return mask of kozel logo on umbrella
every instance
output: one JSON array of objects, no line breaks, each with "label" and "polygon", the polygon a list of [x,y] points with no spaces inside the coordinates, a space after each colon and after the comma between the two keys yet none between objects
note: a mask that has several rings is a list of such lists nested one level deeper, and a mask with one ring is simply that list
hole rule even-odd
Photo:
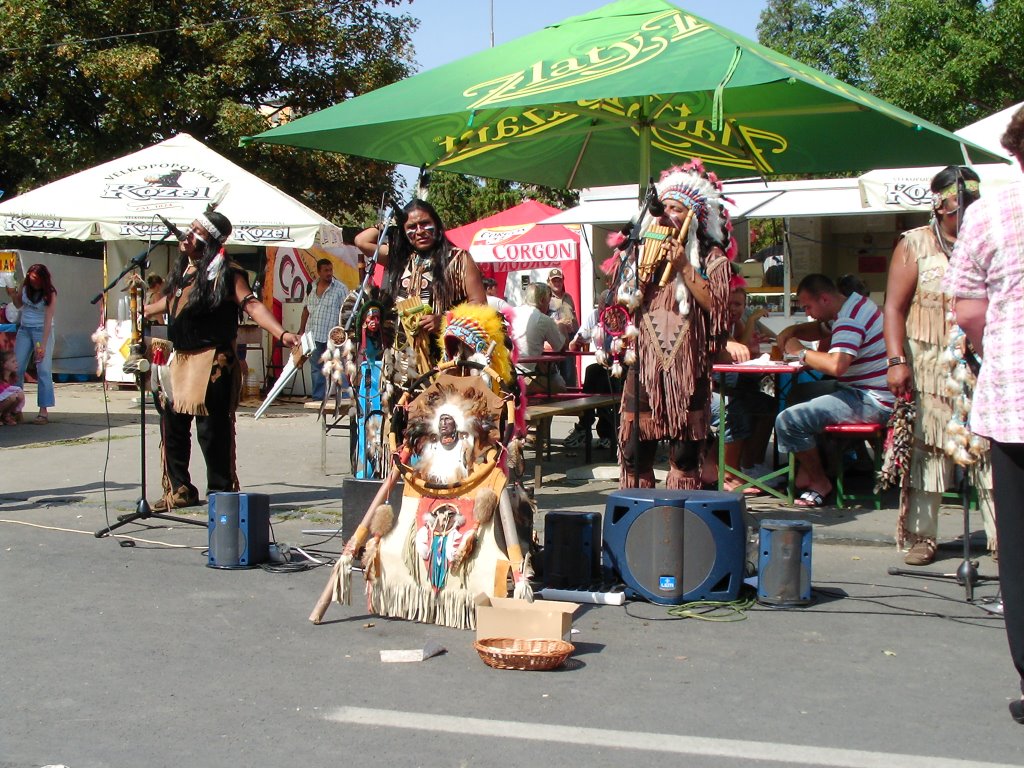
[{"label": "kozel logo on umbrella", "polygon": [[916,181],[912,182],[897,182],[885,184],[885,204],[899,206],[903,205],[923,207],[929,207],[932,203],[932,194],[929,183],[925,181]]},{"label": "kozel logo on umbrella", "polygon": [[[113,173],[106,177],[107,184],[100,197],[111,199],[124,199],[141,203],[181,201],[198,201],[211,199],[211,187],[223,184],[224,180],[214,174],[199,168],[173,163],[159,163],[128,168]],[[196,174],[203,180],[198,184],[187,184],[182,177],[186,174]],[[137,210],[145,210],[149,206],[139,205]],[[128,177],[123,181],[117,181],[122,177]],[[166,205],[154,206],[160,209]]]},{"label": "kozel logo on umbrella", "polygon": [[4,219],[5,231],[30,234],[47,233],[60,233],[65,231],[61,219],[29,217],[9,216]]}]

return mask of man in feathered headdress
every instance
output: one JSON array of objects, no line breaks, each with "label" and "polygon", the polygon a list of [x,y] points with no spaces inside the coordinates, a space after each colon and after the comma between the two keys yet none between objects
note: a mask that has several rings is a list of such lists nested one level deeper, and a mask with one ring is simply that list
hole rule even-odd
[{"label": "man in feathered headdress", "polygon": [[[729,238],[725,213],[721,203],[721,186],[713,174],[707,174],[699,160],[668,170],[655,188],[662,213],[644,221],[643,244],[619,255],[617,267],[617,305],[605,310],[604,331],[594,342],[607,350],[598,359],[612,364],[613,372],[629,366],[622,401],[620,435],[620,485],[624,487],[654,487],[654,462],[658,440],[668,440],[670,466],[666,485],[675,489],[700,489],[700,470],[710,418],[711,372],[712,357],[725,340],[730,269],[726,254]],[[637,323],[627,316],[636,311]]]},{"label": "man in feathered headdress", "polygon": [[180,256],[164,285],[161,298],[143,308],[147,318],[167,313],[168,337],[175,349],[170,365],[173,400],[160,409],[164,459],[164,497],[151,506],[154,512],[198,504],[199,493],[189,478],[192,418],[197,418],[197,437],[207,465],[207,492],[239,490],[235,464],[235,413],[240,393],[241,373],[236,354],[236,337],[241,309],[287,348],[301,343],[298,336],[285,330],[253,293],[243,268],[227,260],[223,247],[233,229],[229,219],[217,212],[209,210],[197,217],[179,245]]}]

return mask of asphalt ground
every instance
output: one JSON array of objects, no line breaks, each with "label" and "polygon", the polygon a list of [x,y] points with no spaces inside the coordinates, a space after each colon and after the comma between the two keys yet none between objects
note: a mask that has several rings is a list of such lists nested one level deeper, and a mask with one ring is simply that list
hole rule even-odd
[{"label": "asphalt ground", "polygon": [[[758,500],[750,505],[752,519],[795,517],[813,523],[813,603],[797,609],[751,605],[744,610],[680,618],[664,607],[634,600],[621,607],[583,605],[575,616],[575,654],[560,671],[531,673],[490,669],[472,649],[473,633],[371,616],[358,604],[330,607],[321,626],[306,620],[327,577],[327,566],[287,572],[207,569],[205,507],[182,512],[198,526],[149,519],[97,540],[93,533],[136,507],[140,472],[139,410],[132,391],[103,392],[98,384],[59,384],[51,424],[0,427],[0,648],[4,672],[0,698],[0,766],[263,766],[345,761],[374,765],[626,765],[959,766],[1022,765],[1021,730],[1007,715],[1006,705],[1016,690],[1001,621],[981,606],[998,592],[991,581],[976,586],[974,603],[964,602],[965,589],[951,580],[889,576],[888,567],[903,564],[892,543],[895,510],[797,510]],[[326,475],[320,467],[320,429],[314,412],[295,403],[274,407],[266,420],[239,413],[239,472],[244,489],[271,495],[273,535],[328,563],[340,552],[341,538],[303,532],[338,527],[347,462],[346,437],[330,435]],[[539,528],[547,511],[601,511],[614,482],[575,480],[583,458],[562,451],[537,492]],[[940,524],[944,542],[935,570],[953,572],[960,563],[960,510],[949,508]],[[417,664],[383,664],[379,650],[421,648],[434,640],[447,652]],[[145,432],[149,497],[159,487],[158,433],[151,410]],[[982,574],[994,574],[994,564],[975,546]],[[572,427],[568,418],[553,428],[557,443]]]}]

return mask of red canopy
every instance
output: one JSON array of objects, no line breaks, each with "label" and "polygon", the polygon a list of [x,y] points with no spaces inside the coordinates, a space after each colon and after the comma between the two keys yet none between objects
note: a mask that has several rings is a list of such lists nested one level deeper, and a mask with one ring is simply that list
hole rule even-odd
[{"label": "red canopy", "polygon": [[505,283],[509,272],[558,267],[563,270],[566,290],[573,298],[578,308],[580,303],[579,268],[579,230],[560,225],[537,223],[558,213],[558,209],[533,200],[527,200],[517,206],[447,232],[448,237],[455,246],[468,250],[485,275],[491,275],[497,280],[500,295],[505,295]]}]

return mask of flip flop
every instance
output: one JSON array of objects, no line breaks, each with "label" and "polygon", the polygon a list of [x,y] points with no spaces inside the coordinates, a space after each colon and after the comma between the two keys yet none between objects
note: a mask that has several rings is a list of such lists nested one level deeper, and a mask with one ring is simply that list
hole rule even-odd
[{"label": "flip flop", "polygon": [[814,490],[806,490],[794,502],[794,506],[803,507],[822,507],[825,503],[825,496]]}]

